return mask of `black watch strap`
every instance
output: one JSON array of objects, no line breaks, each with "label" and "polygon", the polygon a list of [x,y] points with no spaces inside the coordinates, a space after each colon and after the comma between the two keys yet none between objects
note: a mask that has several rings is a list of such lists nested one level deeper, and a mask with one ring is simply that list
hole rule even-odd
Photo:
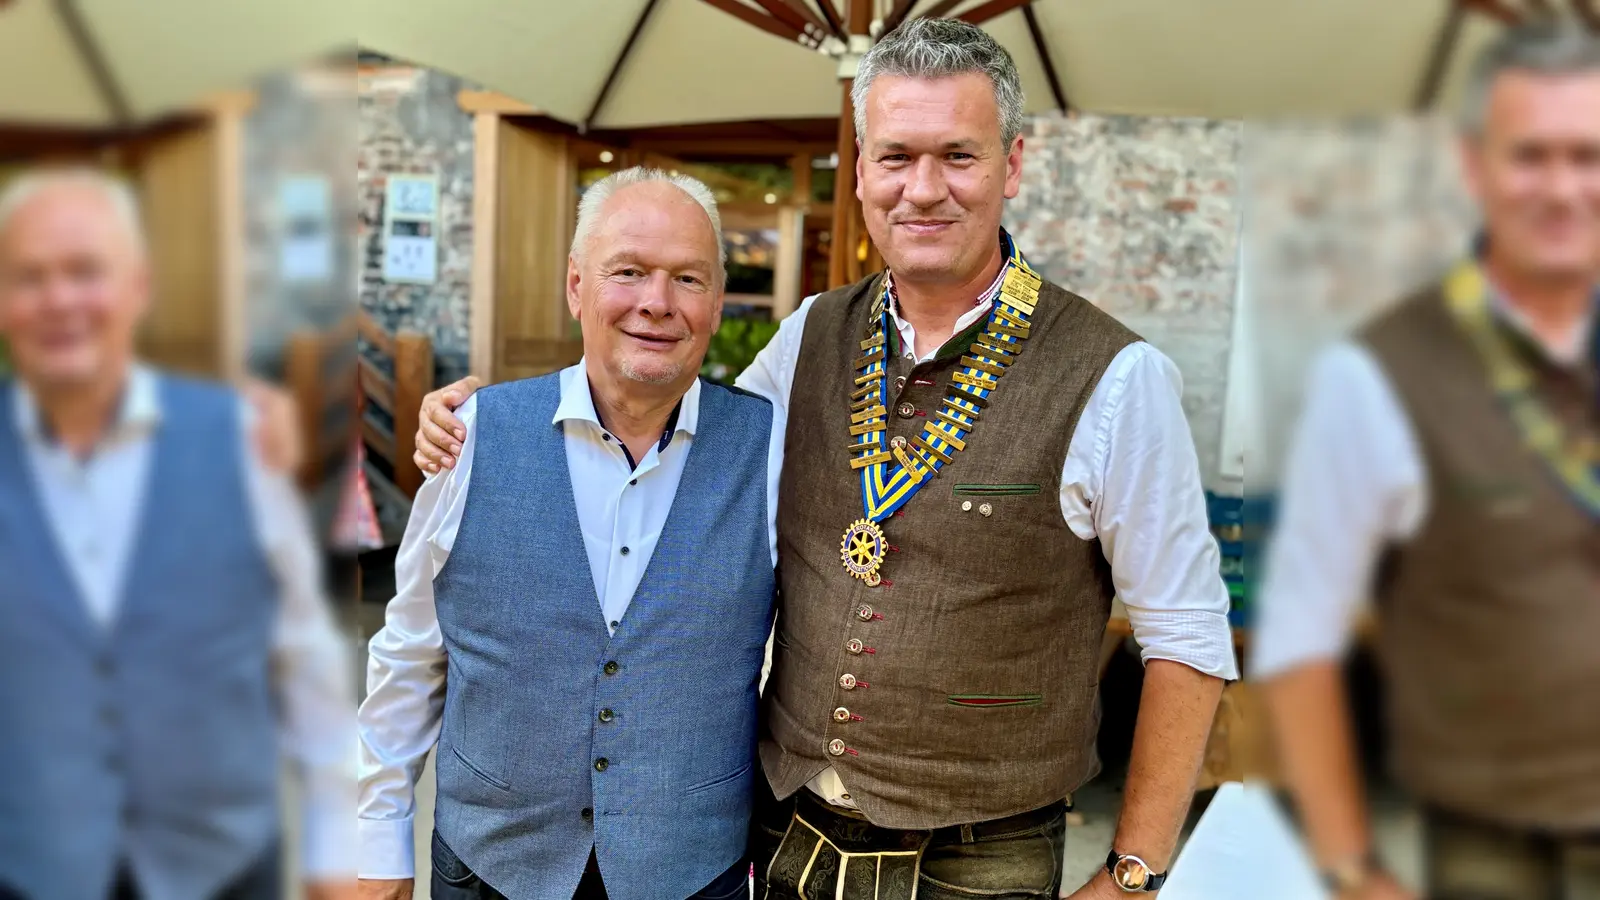
[{"label": "black watch strap", "polygon": [[[1119,890],[1129,893],[1139,892],[1152,893],[1160,890],[1168,878],[1168,873],[1157,874],[1152,872],[1148,876],[1144,886],[1134,891],[1129,891],[1118,886]],[[1113,848],[1109,853],[1105,865],[1105,870],[1112,876],[1113,884],[1117,884],[1115,871],[1117,864],[1125,857]]]}]

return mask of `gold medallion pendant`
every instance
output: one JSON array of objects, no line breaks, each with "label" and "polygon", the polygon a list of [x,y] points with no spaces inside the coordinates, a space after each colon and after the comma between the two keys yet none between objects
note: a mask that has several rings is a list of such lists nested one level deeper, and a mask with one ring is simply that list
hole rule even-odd
[{"label": "gold medallion pendant", "polygon": [[885,536],[879,525],[866,519],[858,519],[845,531],[841,544],[841,556],[845,569],[853,576],[863,581],[870,587],[875,587],[882,582],[879,572],[887,547]]}]

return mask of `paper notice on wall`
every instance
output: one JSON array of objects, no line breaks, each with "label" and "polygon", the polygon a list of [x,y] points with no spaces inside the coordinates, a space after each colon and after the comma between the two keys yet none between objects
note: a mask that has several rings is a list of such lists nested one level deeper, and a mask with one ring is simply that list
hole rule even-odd
[{"label": "paper notice on wall", "polygon": [[384,276],[386,280],[411,283],[433,283],[437,277],[437,241],[431,236],[398,235],[390,234],[386,242],[384,260]]}]

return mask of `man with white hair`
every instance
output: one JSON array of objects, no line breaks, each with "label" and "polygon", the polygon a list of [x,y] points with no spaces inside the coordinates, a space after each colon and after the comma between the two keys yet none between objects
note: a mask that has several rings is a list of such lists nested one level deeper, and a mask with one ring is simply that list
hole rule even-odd
[{"label": "man with white hair", "polygon": [[254,409],[229,390],[159,372],[135,361],[135,330],[150,301],[149,268],[134,199],[124,185],[89,170],[53,170],[22,176],[0,196],[0,334],[6,338],[13,375],[0,386],[0,656],[0,897],[100,900],[135,897],[252,900],[281,896],[283,860],[278,787],[284,749],[303,775],[303,867],[312,899],[353,894],[353,836],[346,811],[353,798],[348,655],[325,606],[315,543],[293,483],[263,464],[248,433]]},{"label": "man with white hair", "polygon": [[[1181,406],[1181,381],[1171,361],[1085,300],[1041,279],[1000,224],[1005,201],[1019,191],[1023,151],[1021,86],[1011,56],[981,29],[955,20],[917,19],[888,34],[862,59],[854,87],[859,142],[858,191],[869,232],[890,270],[806,301],[737,382],[771,401],[785,427],[778,524],[781,598],[762,728],[763,800],[751,846],[760,882],[773,898],[1054,897],[1061,887],[1066,798],[1098,772],[1098,657],[1115,593],[1120,594],[1146,666],[1123,808],[1107,865],[1071,896],[1084,900],[1160,889],[1188,808],[1223,681],[1237,674],[1217,549],[1208,529],[1196,455]],[[471,387],[460,383],[429,397],[418,442],[426,464],[452,445],[440,397]]]},{"label": "man with white hair", "polygon": [[743,897],[748,888],[747,836],[756,777],[757,688],[775,593],[773,414],[769,401],[699,380],[699,370],[722,311],[723,265],[719,218],[710,191],[690,178],[635,167],[599,181],[582,196],[566,282],[567,306],[582,326],[583,360],[560,373],[485,388],[460,409],[464,438],[451,468],[431,475],[417,495],[397,559],[397,593],[370,648],[368,694],[359,715],[364,767],[359,813],[364,897],[405,898],[413,891],[414,787],[429,749],[438,746],[431,894],[435,900],[517,897],[643,900]]}]

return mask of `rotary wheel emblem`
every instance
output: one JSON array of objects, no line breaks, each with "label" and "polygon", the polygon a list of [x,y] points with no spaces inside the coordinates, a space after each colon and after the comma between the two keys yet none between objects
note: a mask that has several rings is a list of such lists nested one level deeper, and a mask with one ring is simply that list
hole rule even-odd
[{"label": "rotary wheel emblem", "polygon": [[852,576],[861,580],[869,586],[876,586],[882,581],[878,571],[885,556],[886,544],[884,533],[877,524],[861,518],[853,523],[846,532],[841,543],[841,558],[845,568]]}]

